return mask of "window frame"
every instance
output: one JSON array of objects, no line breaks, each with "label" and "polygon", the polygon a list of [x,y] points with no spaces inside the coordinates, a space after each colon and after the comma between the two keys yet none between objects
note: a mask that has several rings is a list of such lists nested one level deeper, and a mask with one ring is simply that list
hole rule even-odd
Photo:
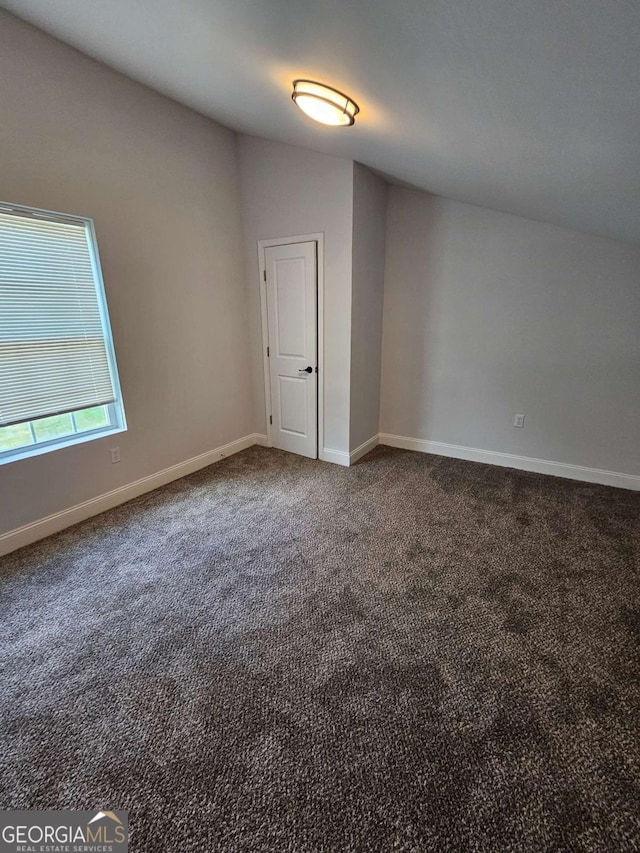
[{"label": "window frame", "polygon": [[[0,201],[0,210],[7,213],[18,212],[21,216],[83,225],[86,234],[93,279],[100,316],[105,347],[115,399],[112,403],[105,404],[110,423],[106,426],[34,443],[17,448],[0,451],[0,465],[28,458],[126,431],[127,427],[124,404],[117,366],[112,332],[94,222],[92,218]],[[27,424],[37,422],[33,419],[21,422]],[[86,407],[72,411],[83,411]],[[51,413],[49,417],[59,413]]]}]

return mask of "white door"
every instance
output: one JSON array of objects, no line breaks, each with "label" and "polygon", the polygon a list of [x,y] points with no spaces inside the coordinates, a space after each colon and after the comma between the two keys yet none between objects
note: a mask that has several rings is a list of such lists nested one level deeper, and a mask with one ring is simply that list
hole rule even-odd
[{"label": "white door", "polygon": [[316,275],[316,243],[312,241],[265,248],[270,389],[271,393],[272,441],[274,447],[312,458],[317,458],[317,298]]}]

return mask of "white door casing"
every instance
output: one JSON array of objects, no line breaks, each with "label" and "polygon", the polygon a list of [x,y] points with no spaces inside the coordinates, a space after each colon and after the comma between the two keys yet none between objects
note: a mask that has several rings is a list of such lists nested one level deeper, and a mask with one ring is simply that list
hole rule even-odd
[{"label": "white door casing", "polygon": [[266,290],[271,414],[271,439],[274,447],[311,458],[317,458],[317,398],[318,394],[317,351],[317,285],[316,242],[307,242],[265,247]]}]

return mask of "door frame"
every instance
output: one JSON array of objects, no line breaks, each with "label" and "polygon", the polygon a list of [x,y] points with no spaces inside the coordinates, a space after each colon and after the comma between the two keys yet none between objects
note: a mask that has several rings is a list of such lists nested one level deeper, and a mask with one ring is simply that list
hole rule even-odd
[{"label": "door frame", "polygon": [[317,347],[318,387],[317,402],[317,442],[318,458],[324,460],[324,332],[324,232],[317,232],[308,234],[262,240],[258,240],[258,269],[260,292],[262,332],[262,352],[264,379],[267,446],[273,447],[272,428],[269,420],[272,416],[270,372],[267,348],[269,340],[267,306],[265,249],[276,246],[308,242],[316,242],[317,251],[316,264],[317,314]]}]

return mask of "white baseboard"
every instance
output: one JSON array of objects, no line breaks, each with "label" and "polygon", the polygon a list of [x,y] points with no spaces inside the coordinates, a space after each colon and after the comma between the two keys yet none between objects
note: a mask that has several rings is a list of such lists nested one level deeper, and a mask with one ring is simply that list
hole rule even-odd
[{"label": "white baseboard", "polygon": [[187,460],[64,510],[16,529],[0,535],[0,556],[53,534],[141,495],[239,452],[255,444],[260,443],[259,438],[266,440],[266,436],[252,434]]},{"label": "white baseboard", "polygon": [[349,454],[350,464],[351,466],[357,461],[376,447],[379,443],[379,435],[376,434],[363,443]]},{"label": "white baseboard", "polygon": [[479,462],[599,484],[640,491],[640,476],[580,466],[535,458],[432,441],[381,433],[379,437],[379,444],[405,449]]},{"label": "white baseboard", "polygon": [[359,459],[375,447],[379,442],[379,437],[377,434],[369,439],[354,450],[349,453],[345,451],[339,451],[324,447],[320,456],[321,460],[347,467],[353,464]]},{"label": "white baseboard", "polygon": [[[262,434],[252,434],[91,499],[67,509],[0,535],[0,556],[53,534],[84,520],[214,463],[256,444],[266,447],[267,437]],[[346,467],[355,462],[379,444],[411,450],[490,464],[599,484],[640,491],[640,476],[497,452],[433,441],[381,433],[361,445],[350,453],[323,448],[322,460]]]},{"label": "white baseboard", "polygon": [[[337,464],[346,467],[350,466],[350,454],[346,452],[334,450],[326,447],[319,450],[319,459],[333,464]],[[268,436],[261,434],[254,434],[255,444],[262,446],[268,447]],[[376,438],[375,436],[377,444],[377,435]]]},{"label": "white baseboard", "polygon": [[349,467],[350,463],[350,454],[347,452],[339,451],[324,447],[320,455],[321,460],[346,467]]}]

